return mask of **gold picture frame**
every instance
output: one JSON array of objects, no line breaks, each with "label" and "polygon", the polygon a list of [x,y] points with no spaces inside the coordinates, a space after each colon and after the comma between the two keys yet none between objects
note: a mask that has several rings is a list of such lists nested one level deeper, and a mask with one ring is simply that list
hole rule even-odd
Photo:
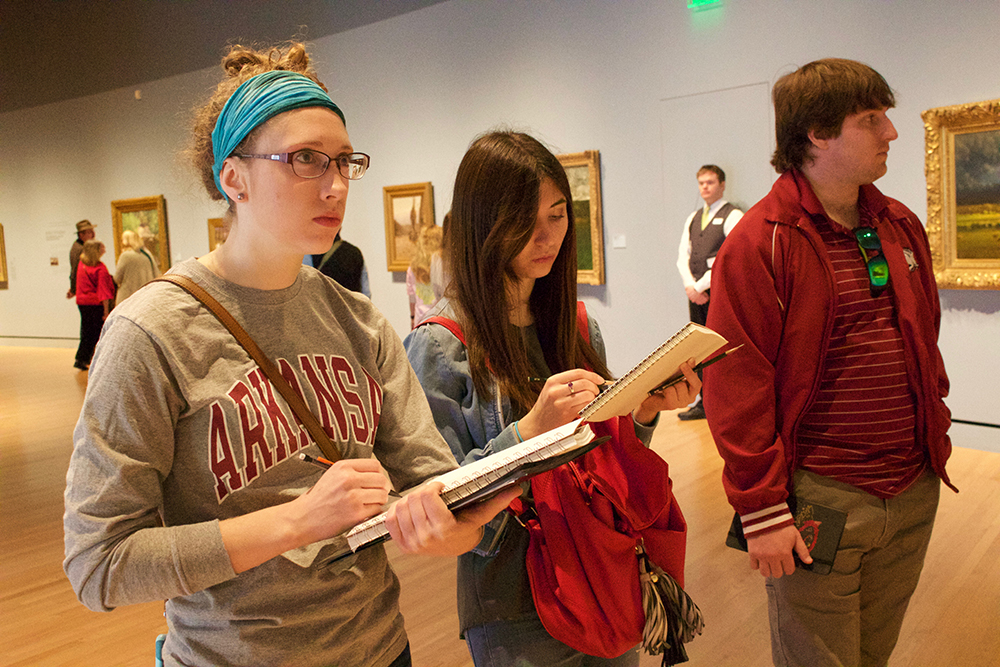
[{"label": "gold picture frame", "polygon": [[0,222],[0,289],[8,289],[9,285],[9,281],[6,258],[6,252],[3,226]]},{"label": "gold picture frame", "polygon": [[603,229],[601,196],[600,163],[599,151],[590,150],[581,152],[561,155],[557,156],[565,171],[569,180],[573,201],[577,246],[577,283],[600,285],[605,284]]},{"label": "gold picture frame", "polygon": [[1000,289],[1000,180],[996,176],[1000,171],[1000,99],[929,109],[921,114],[925,129],[925,167],[928,200],[927,229],[936,281],[940,289]]},{"label": "gold picture frame", "polygon": [[122,233],[127,230],[136,231],[143,240],[147,249],[157,261],[161,271],[165,273],[170,266],[169,237],[167,227],[165,200],[164,195],[111,201],[116,262],[123,250],[121,242]]},{"label": "gold picture frame", "polygon": [[229,227],[225,218],[211,218],[207,219],[208,227],[209,251],[213,251],[224,243],[228,235]]},{"label": "gold picture frame", "polygon": [[416,245],[421,227],[434,225],[433,189],[430,182],[383,187],[387,258],[387,267],[390,272],[406,271],[416,251]]}]

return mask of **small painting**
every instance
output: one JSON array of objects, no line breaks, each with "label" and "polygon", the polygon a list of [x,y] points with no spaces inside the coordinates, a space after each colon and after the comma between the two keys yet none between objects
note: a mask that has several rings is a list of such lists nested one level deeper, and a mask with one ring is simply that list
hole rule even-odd
[{"label": "small painting", "polygon": [[225,218],[209,218],[208,223],[209,250],[213,251],[221,245],[226,239],[228,234],[229,228]]},{"label": "small painting", "polygon": [[434,226],[433,190],[430,182],[395,186],[383,187],[386,232],[387,266],[390,272],[406,271],[415,254],[420,231],[424,226]]},{"label": "small painting", "polygon": [[577,283],[603,285],[605,282],[599,152],[595,150],[557,156],[567,175],[572,195],[577,247]]},{"label": "small painting", "polygon": [[123,250],[121,238],[123,232],[129,230],[137,233],[147,249],[157,261],[161,271],[166,271],[170,266],[169,242],[164,197],[161,195],[148,197],[112,201],[112,216],[116,262]]}]

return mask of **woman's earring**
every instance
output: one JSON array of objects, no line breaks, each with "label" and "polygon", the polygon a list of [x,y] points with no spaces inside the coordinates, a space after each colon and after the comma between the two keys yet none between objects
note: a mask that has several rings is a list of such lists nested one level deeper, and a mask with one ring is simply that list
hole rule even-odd
[{"label": "woman's earring", "polygon": [[237,199],[241,201],[242,201],[245,199],[245,195],[243,193],[239,193],[237,196]]}]

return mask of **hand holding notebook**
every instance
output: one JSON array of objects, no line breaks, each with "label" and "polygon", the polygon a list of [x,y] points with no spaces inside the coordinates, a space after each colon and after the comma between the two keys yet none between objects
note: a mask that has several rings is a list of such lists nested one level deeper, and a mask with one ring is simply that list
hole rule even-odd
[{"label": "hand holding notebook", "polygon": [[[710,355],[726,344],[726,339],[705,327],[690,322],[618,380],[612,383],[581,411],[579,419],[531,438],[511,448],[494,454],[435,478],[445,485],[440,497],[453,512],[479,501],[534,475],[561,465],[595,447],[607,438],[596,439],[587,422],[597,422],[629,413],[660,385],[684,378],[679,369],[681,364],[693,358],[703,367],[725,356],[709,359]],[[385,512],[349,530],[347,541],[352,551],[389,539]]]},{"label": "hand holding notebook", "polygon": [[[579,419],[511,447],[434,478],[445,486],[440,495],[448,508],[453,512],[488,497],[529,477],[562,464],[591,449],[606,439],[595,439],[591,428]],[[347,533],[347,541],[352,551],[384,541],[389,538],[385,512],[359,525]]]},{"label": "hand holding notebook", "polygon": [[620,378],[611,384],[580,412],[580,417],[586,421],[597,422],[630,413],[650,394],[683,380],[683,375],[680,371],[681,364],[693,358],[698,370],[724,357],[730,350],[716,357],[708,358],[727,343],[725,338],[708,328],[694,323],[689,323],[654,350]]}]

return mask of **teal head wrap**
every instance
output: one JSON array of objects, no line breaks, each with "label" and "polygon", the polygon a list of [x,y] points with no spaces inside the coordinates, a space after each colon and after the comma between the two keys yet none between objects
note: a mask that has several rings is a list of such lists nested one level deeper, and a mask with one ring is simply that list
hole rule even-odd
[{"label": "teal head wrap", "polygon": [[286,111],[307,107],[326,107],[333,111],[346,123],[344,114],[319,85],[304,75],[284,70],[275,70],[252,77],[239,86],[223,107],[212,133],[213,154],[214,158],[213,171],[215,183],[220,193],[226,196],[222,188],[219,176],[224,162],[251,131],[271,118]]}]

